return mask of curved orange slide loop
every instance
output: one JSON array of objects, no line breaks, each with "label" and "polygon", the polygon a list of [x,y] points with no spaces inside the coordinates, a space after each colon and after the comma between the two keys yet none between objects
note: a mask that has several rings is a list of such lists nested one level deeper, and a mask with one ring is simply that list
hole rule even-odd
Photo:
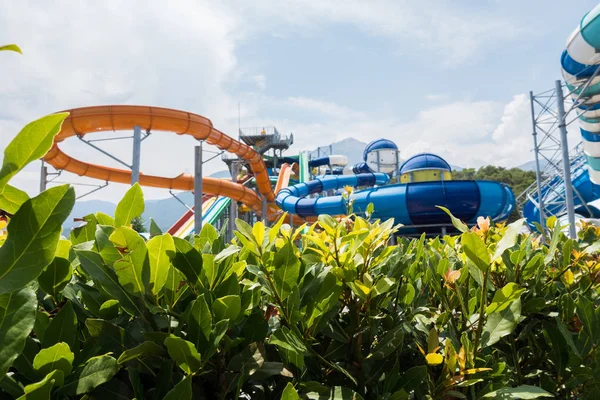
[{"label": "curved orange slide loop", "polygon": [[[69,114],[56,138],[53,146],[43,159],[58,170],[63,170],[79,175],[106,181],[130,184],[132,171],[97,165],[78,160],[62,152],[58,144],[68,138],[75,136],[83,137],[87,134],[102,131],[132,130],[136,126],[146,130],[166,131],[182,135],[189,135],[198,140],[204,140],[222,150],[233,153],[247,162],[254,175],[258,189],[270,204],[274,202],[274,195],[265,164],[260,155],[255,150],[214,128],[210,120],[197,114],[165,108],[127,105],[101,106],[87,107],[68,110]],[[254,191],[240,184],[221,179],[206,177],[203,181],[203,191],[210,194],[226,196],[243,203],[260,214],[262,200]],[[194,190],[194,176],[182,174],[172,178],[140,174],[139,184],[145,186],[190,191]],[[269,211],[273,211],[273,205],[269,204]]]}]

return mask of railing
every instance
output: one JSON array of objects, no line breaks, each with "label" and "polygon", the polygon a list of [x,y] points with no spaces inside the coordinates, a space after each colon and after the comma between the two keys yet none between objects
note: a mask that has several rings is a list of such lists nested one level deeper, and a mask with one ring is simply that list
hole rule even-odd
[{"label": "railing", "polygon": [[239,136],[251,136],[270,135],[274,135],[278,136],[280,135],[275,126],[267,126],[265,127],[257,127],[239,128]]}]

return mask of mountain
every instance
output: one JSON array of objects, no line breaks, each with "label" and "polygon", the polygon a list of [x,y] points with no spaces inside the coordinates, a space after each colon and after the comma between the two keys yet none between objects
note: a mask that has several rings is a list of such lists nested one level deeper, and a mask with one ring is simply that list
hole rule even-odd
[{"label": "mountain", "polygon": [[[517,167],[518,168],[525,171],[534,171],[536,170],[536,166],[535,161],[529,161]],[[546,166],[548,161],[544,160],[539,160],[540,165],[540,169],[543,170]]]},{"label": "mountain", "polygon": [[[148,226],[151,216],[164,232],[171,227],[173,223],[179,219],[185,212],[186,208],[172,196],[168,198],[155,200],[149,200],[145,202],[145,211],[142,216]],[[93,213],[100,212],[113,216],[117,204],[99,200],[90,200],[88,201],[81,201],[76,203],[70,216],[63,225],[64,233],[66,236],[72,227],[78,226],[81,222],[74,222],[73,218],[80,218]],[[187,204],[193,204],[194,199],[192,193],[185,192],[178,195],[179,198]]]},{"label": "mountain", "polygon": [[[348,159],[348,166],[352,166],[363,161],[363,151],[367,144],[367,143],[361,141],[351,137],[338,142],[334,142],[329,146],[324,146],[320,148],[320,152],[316,149],[309,152],[311,158],[315,158],[321,156],[333,154],[336,155],[345,155]],[[332,152],[329,152],[331,146]]]}]

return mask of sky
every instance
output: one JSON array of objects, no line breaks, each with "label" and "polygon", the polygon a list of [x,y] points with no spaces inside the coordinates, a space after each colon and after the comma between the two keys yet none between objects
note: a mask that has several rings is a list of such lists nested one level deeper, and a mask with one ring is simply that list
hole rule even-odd
[{"label": "sky", "polygon": [[[491,165],[513,167],[532,160],[529,91],[539,92],[552,88],[560,75],[559,57],[569,34],[596,2],[584,0],[574,2],[519,0],[461,1],[310,0],[282,1],[220,1],[180,0],[176,2],[145,0],[88,2],[66,1],[0,0],[0,44],[17,43],[25,54],[0,53],[0,148],[4,148],[26,123],[53,112],[84,106],[111,104],[137,104],[181,109],[208,117],[219,130],[237,137],[238,111],[242,127],[276,126],[281,133],[294,133],[292,153],[352,137],[366,142],[383,137],[397,142],[403,158],[426,150],[441,155],[451,164],[464,167]],[[144,174],[171,176],[193,172],[193,139],[156,132],[143,142],[141,168]],[[64,151],[77,158],[115,167],[119,165],[74,138],[60,144]],[[40,162],[34,162],[11,182],[33,195],[38,191]],[[128,186],[113,184],[87,197],[117,202]],[[102,147],[129,163],[132,149],[123,141],[103,142]],[[56,178],[56,182],[103,184],[65,173]],[[223,170],[226,166],[217,158],[205,166],[205,174]],[[169,197],[165,190],[146,189],[146,198]],[[94,187],[77,185],[77,194],[82,195]],[[573,129],[572,140],[579,140],[579,134]]]}]

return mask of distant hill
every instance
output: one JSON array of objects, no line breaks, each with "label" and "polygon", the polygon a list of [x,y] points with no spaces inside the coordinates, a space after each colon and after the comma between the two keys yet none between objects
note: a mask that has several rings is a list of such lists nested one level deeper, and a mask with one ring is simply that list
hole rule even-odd
[{"label": "distant hill", "polygon": [[[344,155],[348,157],[349,167],[363,161],[363,151],[367,144],[364,142],[351,137],[338,142],[331,143],[332,152],[331,154],[338,155]],[[330,154],[328,146],[322,146],[320,154],[321,156]],[[317,148],[309,152],[310,158],[315,158],[319,156],[319,152]]]},{"label": "distant hill", "polygon": [[[517,167],[518,168],[525,171],[535,171],[536,169],[535,160],[524,163]],[[540,160],[539,161],[540,165],[540,169],[542,170],[546,167],[547,163],[547,161],[542,159]]]},{"label": "distant hill", "polygon": [[[186,208],[172,197],[163,199],[146,201],[145,206],[145,211],[142,216],[148,224],[151,216],[163,231],[165,231],[186,212]],[[93,213],[100,212],[113,216],[117,204],[99,200],[90,200],[88,201],[81,201],[76,203],[70,216],[63,225],[66,236],[71,228],[81,224],[78,222],[74,222],[72,218],[80,218]],[[187,204],[193,204],[193,195],[189,192],[183,192],[177,196]]]}]

